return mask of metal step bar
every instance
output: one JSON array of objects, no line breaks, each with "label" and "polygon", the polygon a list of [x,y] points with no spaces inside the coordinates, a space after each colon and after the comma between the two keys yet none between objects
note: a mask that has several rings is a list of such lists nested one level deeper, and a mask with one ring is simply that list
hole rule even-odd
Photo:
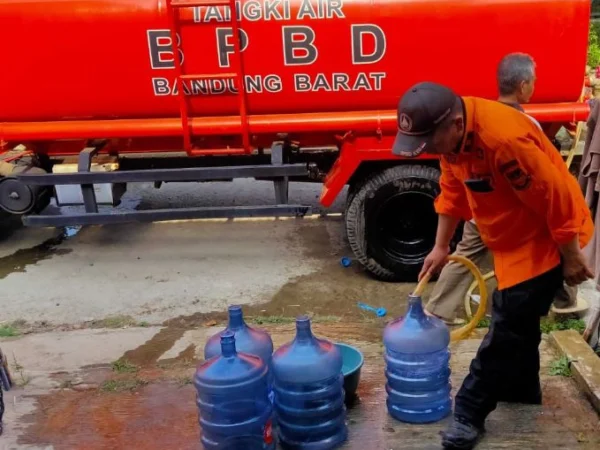
[{"label": "metal step bar", "polygon": [[235,178],[256,178],[306,176],[308,172],[306,164],[290,164],[286,165],[251,165],[245,166],[211,167],[167,169],[158,169],[106,172],[83,172],[47,174],[30,174],[17,175],[18,179],[27,185],[42,185],[46,186],[111,183],[144,182],[181,182],[214,180],[215,181],[227,180]]},{"label": "metal step bar", "polygon": [[[93,157],[104,147],[106,141],[101,141],[81,150],[78,161],[78,173],[47,174],[32,174],[24,173],[16,175],[17,179],[27,185],[49,186],[64,185],[80,185],[86,213],[63,215],[31,215],[21,217],[25,226],[64,226],[118,224],[136,222],[149,222],[178,220],[275,216],[279,217],[290,216],[301,217],[308,213],[311,207],[300,205],[288,205],[289,178],[295,176],[305,176],[309,174],[308,164],[286,164],[289,149],[285,142],[274,142],[271,151],[271,165],[261,165],[189,168],[157,169],[134,171],[90,172]],[[183,182],[217,180],[229,180],[235,178],[273,178],[275,192],[275,205],[267,205],[236,207],[206,207],[163,209],[142,211],[118,211],[103,213],[99,212],[94,189],[94,184],[138,182]]]},{"label": "metal step bar", "polygon": [[203,219],[233,218],[264,217],[304,217],[310,210],[310,206],[294,205],[267,205],[265,206],[223,207],[208,207],[164,209],[124,212],[90,213],[67,215],[32,215],[22,217],[24,225],[32,227],[54,227],[135,223],[147,223],[165,221]]}]

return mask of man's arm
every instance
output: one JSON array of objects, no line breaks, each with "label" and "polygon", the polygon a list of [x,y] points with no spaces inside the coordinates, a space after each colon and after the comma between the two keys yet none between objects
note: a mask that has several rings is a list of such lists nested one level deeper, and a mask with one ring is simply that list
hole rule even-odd
[{"label": "man's arm", "polygon": [[500,146],[494,153],[496,170],[504,177],[515,194],[524,204],[538,215],[544,218],[553,239],[556,243],[563,257],[564,265],[564,273],[568,284],[579,284],[589,276],[590,272],[585,265],[578,241],[578,232],[585,218],[578,204],[575,200],[575,195],[582,195],[580,191],[574,192],[565,176],[571,176],[558,168],[548,155],[546,155],[533,138],[522,137]]},{"label": "man's arm", "polygon": [[435,200],[434,205],[437,214],[453,217],[457,219],[457,224],[459,219],[470,220],[472,216],[471,210],[467,198],[465,188],[462,182],[454,176],[450,165],[443,156],[440,160],[441,175],[439,183],[441,190],[440,195]]},{"label": "man's arm", "polygon": [[458,225],[460,219],[455,217],[443,214],[438,215],[438,225],[437,229],[435,245],[440,248],[449,249],[450,243]]},{"label": "man's arm", "polygon": [[464,186],[454,175],[444,157],[440,158],[441,173],[440,182],[441,192],[435,201],[435,209],[438,214],[438,224],[434,248],[426,258],[421,271],[418,277],[419,281],[427,272],[434,273],[441,269],[446,262],[449,251],[450,242],[455,232],[460,219],[470,220],[472,216],[468,203]]}]

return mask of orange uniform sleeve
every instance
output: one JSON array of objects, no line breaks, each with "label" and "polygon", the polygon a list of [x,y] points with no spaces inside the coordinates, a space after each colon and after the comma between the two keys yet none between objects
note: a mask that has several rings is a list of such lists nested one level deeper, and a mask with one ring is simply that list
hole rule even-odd
[{"label": "orange uniform sleeve", "polygon": [[[554,241],[560,245],[566,243],[578,234],[582,223],[582,218],[575,197],[576,193],[572,192],[571,184],[567,178],[571,176],[566,169],[559,168],[558,161],[551,160],[555,155],[549,156],[530,138],[522,137],[515,140],[511,140],[510,144],[505,143],[495,150],[495,170],[498,176],[504,178],[518,198],[546,222]],[[565,165],[561,158],[560,164]]]},{"label": "orange uniform sleeve", "polygon": [[434,206],[437,213],[454,217],[459,219],[468,220],[472,219],[472,214],[468,202],[464,185],[459,179],[455,177],[449,164],[442,156],[440,159],[441,173],[440,180],[441,194],[435,200]]}]

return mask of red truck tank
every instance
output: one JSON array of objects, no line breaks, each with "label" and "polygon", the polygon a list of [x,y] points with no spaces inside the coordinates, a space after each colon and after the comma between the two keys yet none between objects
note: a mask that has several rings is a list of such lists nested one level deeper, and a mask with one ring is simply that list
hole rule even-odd
[{"label": "red truck tank", "polygon": [[[396,129],[395,107],[402,92],[416,81],[441,81],[461,94],[496,98],[495,67],[505,54],[517,51],[532,54],[537,64],[536,92],[528,109],[552,135],[561,124],[585,118],[588,106],[578,102],[583,87],[590,8],[590,0],[205,0],[0,0],[0,39],[3,43],[0,93],[0,206],[9,213],[23,214],[28,225],[64,225],[66,220],[106,224],[107,217],[97,211],[98,195],[91,187],[111,185],[108,203],[117,203],[114,187],[137,181],[200,181],[250,176],[275,180],[279,213],[303,213],[306,209],[286,204],[288,179],[325,181],[321,202],[328,207],[346,184],[350,184],[348,234],[357,256],[373,274],[389,280],[412,276],[430,247],[437,220],[432,208],[439,173],[436,160],[404,161],[391,155],[390,148]],[[427,179],[422,196],[385,194],[375,218],[361,228],[356,215],[364,212],[364,204],[350,209],[354,194],[373,181],[383,171],[391,178]],[[51,193],[59,201],[67,186],[75,187],[87,213],[68,219],[39,215]],[[141,220],[228,214],[233,210],[208,212],[198,207],[192,212],[163,212],[134,219]],[[234,214],[256,214],[272,211],[264,208]],[[132,213],[109,220],[133,221]],[[79,154],[78,166],[59,167],[60,163],[72,163]],[[134,161],[121,158],[128,153],[141,154]],[[569,64],[559,64],[559,55],[568,55]]]}]

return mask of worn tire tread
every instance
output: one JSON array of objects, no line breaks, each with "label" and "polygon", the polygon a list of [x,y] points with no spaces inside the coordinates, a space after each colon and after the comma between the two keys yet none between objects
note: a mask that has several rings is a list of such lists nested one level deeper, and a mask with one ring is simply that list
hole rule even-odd
[{"label": "worn tire tread", "polygon": [[364,181],[353,193],[354,195],[349,199],[345,213],[346,232],[349,244],[357,259],[375,278],[384,281],[404,281],[406,273],[396,273],[384,267],[376,261],[368,257],[366,249],[366,238],[364,230],[364,202],[367,195],[371,192],[375,191],[384,185],[399,179],[413,177],[424,178],[438,182],[440,174],[439,170],[433,167],[413,164],[409,165],[398,165],[385,169]]}]

